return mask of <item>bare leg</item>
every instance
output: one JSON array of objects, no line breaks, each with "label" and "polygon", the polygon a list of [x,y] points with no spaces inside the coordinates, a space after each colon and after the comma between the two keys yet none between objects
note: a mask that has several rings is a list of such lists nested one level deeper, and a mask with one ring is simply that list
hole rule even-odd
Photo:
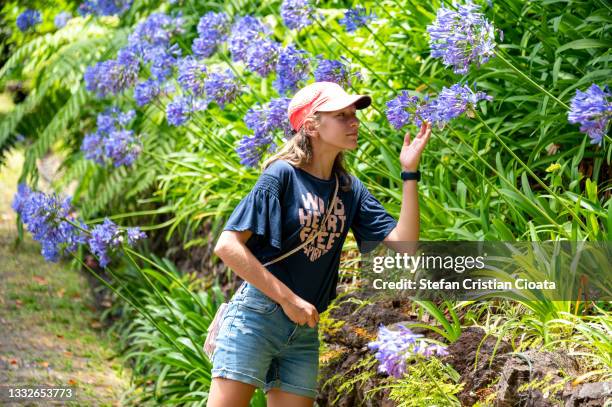
[{"label": "bare leg", "polygon": [[267,407],[284,407],[288,406],[295,407],[312,407],[314,403],[314,399],[312,398],[306,397],[283,391],[278,388],[272,388],[266,393],[267,399]]},{"label": "bare leg", "polygon": [[255,386],[230,379],[218,377],[212,378],[212,380],[207,403],[207,407],[225,407],[229,406],[242,407],[248,407],[252,396],[256,388]]}]

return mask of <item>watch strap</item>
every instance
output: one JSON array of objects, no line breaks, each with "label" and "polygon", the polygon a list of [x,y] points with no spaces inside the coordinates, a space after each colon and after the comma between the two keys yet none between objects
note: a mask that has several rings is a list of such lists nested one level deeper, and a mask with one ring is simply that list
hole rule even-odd
[{"label": "watch strap", "polygon": [[417,172],[407,171],[402,171],[401,174],[401,179],[404,181],[409,180],[413,180],[420,181],[421,177],[421,174],[419,170],[415,171]]}]

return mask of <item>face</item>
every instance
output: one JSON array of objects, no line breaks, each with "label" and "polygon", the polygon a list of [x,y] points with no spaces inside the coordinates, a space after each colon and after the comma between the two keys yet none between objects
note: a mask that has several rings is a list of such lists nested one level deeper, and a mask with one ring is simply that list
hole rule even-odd
[{"label": "face", "polygon": [[359,120],[356,115],[356,107],[352,105],[343,109],[331,112],[319,112],[320,119],[316,130],[316,134],[311,133],[321,142],[326,144],[330,147],[338,149],[339,151],[346,150],[351,150],[356,148],[358,144],[358,138]]}]

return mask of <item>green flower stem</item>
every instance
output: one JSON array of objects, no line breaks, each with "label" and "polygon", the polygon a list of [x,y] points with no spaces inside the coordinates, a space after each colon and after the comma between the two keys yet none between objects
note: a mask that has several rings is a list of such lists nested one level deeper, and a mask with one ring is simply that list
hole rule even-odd
[{"label": "green flower stem", "polygon": [[[174,321],[175,325],[180,326],[184,334],[195,344],[197,341],[191,335],[189,331],[185,326],[184,322],[176,315],[175,311],[172,307],[166,296],[161,293],[159,289],[150,279],[147,273],[143,272],[142,270],[132,256],[130,252],[134,252],[126,250],[126,246],[124,246],[124,251],[132,263],[137,268],[139,272],[153,289],[157,297],[162,300],[170,314],[171,314]],[[207,359],[201,347],[195,346],[202,359]],[[185,290],[190,293],[192,290]]]},{"label": "green flower stem", "polygon": [[584,223],[576,213],[553,191],[520,159],[495,132],[490,127],[486,121],[482,119],[478,113],[476,113],[477,117],[483,124],[494,136],[498,141],[510,154],[532,177],[539,184],[552,196],[563,205],[568,212],[574,217],[585,230],[588,230],[587,226]]},{"label": "green flower stem", "polygon": [[[247,82],[246,81],[242,74],[240,74],[234,66],[230,58],[222,52],[220,52],[217,54],[221,56],[221,57],[226,63],[234,73],[237,78],[243,83],[243,85],[250,89],[251,88]],[[252,92],[252,93],[260,104],[263,104],[262,100],[257,92]],[[243,102],[245,105],[248,110],[248,106]]]},{"label": "green flower stem", "polygon": [[371,30],[369,26],[365,24],[365,27],[372,35],[375,40],[402,66],[406,68],[410,73],[410,74],[418,79],[429,88],[432,88],[422,76],[410,66],[403,63],[401,58],[384,43],[373,30]]},{"label": "green flower stem", "polygon": [[[128,247],[123,250],[139,258],[150,265],[159,270],[171,278],[175,282],[192,297],[197,304],[204,309],[206,309],[206,305],[202,303],[201,298],[194,293],[179,279],[167,270],[160,266],[156,263],[134,250]],[[208,315],[212,318],[214,315]]]},{"label": "green flower stem", "polygon": [[[469,144],[465,141],[461,135],[452,128],[449,127],[452,133],[460,139],[462,143],[466,145],[479,160],[500,178],[504,180],[513,190],[528,202],[550,222],[557,227],[565,235],[569,237],[569,234],[551,217],[523,193],[519,188],[515,187],[513,182],[497,172],[497,170],[489,163]],[[483,177],[484,180],[496,190],[500,197],[506,201],[511,208],[515,207],[505,198],[505,195],[499,191],[498,187],[491,182],[488,177]],[[464,159],[465,164],[476,173],[477,169],[470,163]],[[445,143],[448,147],[452,149],[449,143],[444,138],[440,137],[438,139]],[[458,152],[457,156],[463,158]]]},{"label": "green flower stem", "polygon": [[520,76],[528,82],[534,87],[542,92],[548,96],[569,111],[569,106],[538,84],[516,67],[502,55],[502,53],[496,50],[494,51],[495,55],[499,58]]},{"label": "green flower stem", "polygon": [[[364,67],[369,66],[359,55],[355,53],[348,47],[340,41],[339,41],[337,37],[332,33],[319,21],[316,19],[314,20],[325,33],[336,41],[340,45],[358,60],[358,61],[362,63]],[[386,82],[383,78],[379,76],[376,72],[371,69],[369,69],[376,78],[382,83],[390,89],[393,90]]]},{"label": "green flower stem", "polygon": [[[136,303],[127,297],[101,277],[92,269],[79,258],[73,254],[71,255],[78,261],[80,265],[84,267],[97,279],[104,285],[110,289],[150,322],[180,353],[181,349],[176,342],[172,338],[168,337],[155,320],[146,309],[146,307],[141,304],[136,305]],[[107,269],[119,284],[121,280],[109,269]],[[128,293],[129,290],[125,289]]]},{"label": "green flower stem", "polygon": [[[139,211],[121,214],[117,214],[108,216],[105,218],[112,219],[119,219],[128,218],[136,216],[140,216],[153,215],[165,213],[174,212],[176,209],[168,207],[162,207],[162,208],[151,210]],[[86,222],[87,224],[94,223],[98,223],[104,220],[104,218],[96,218]]]}]

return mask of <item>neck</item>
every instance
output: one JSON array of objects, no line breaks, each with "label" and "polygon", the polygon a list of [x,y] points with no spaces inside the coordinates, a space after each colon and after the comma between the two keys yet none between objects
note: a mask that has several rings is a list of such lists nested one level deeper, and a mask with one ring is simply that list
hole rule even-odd
[{"label": "neck", "polygon": [[306,171],[315,177],[327,180],[332,179],[332,171],[335,159],[339,152],[334,149],[330,149],[329,146],[324,146],[316,142],[312,144],[313,156],[311,162],[304,165],[302,169]]}]

